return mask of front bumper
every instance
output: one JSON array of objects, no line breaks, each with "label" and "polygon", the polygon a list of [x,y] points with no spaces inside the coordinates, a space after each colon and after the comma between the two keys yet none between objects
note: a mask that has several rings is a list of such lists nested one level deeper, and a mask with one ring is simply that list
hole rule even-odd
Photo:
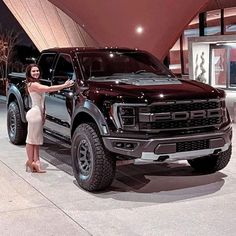
[{"label": "front bumper", "polygon": [[187,160],[218,153],[227,150],[231,144],[232,134],[232,128],[233,127],[229,126],[223,129],[209,133],[194,134],[184,135],[177,135],[166,138],[144,139],[125,138],[109,137],[103,137],[103,141],[106,148],[110,151],[119,155],[126,156],[130,159],[139,159],[148,162],[171,162],[179,160]]}]

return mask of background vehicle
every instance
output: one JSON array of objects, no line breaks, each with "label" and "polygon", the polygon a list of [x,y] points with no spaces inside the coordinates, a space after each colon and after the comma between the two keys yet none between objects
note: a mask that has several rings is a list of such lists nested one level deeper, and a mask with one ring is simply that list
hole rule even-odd
[{"label": "background vehicle", "polygon": [[[138,160],[160,163],[181,160],[187,160],[192,167],[197,170],[210,172],[217,171],[225,167],[230,160],[232,131],[230,119],[225,104],[225,95],[223,91],[195,81],[178,79],[155,58],[147,52],[128,49],[59,48],[42,51],[38,63],[42,71],[41,83],[48,85],[59,84],[70,78],[76,81],[75,87],[46,95],[47,120],[44,127],[47,131],[71,142],[71,150],[74,175],[80,186],[89,191],[101,190],[109,186],[113,181],[117,160]],[[8,131],[11,142],[15,144],[25,143],[26,134],[26,123],[25,114],[29,108],[29,100],[24,90],[25,86],[24,77],[12,73],[9,77],[9,85],[7,98],[8,114]]]}]

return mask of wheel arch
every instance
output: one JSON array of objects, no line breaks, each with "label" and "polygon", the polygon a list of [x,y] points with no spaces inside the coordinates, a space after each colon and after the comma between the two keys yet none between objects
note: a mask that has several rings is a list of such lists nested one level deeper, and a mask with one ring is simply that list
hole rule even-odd
[{"label": "wheel arch", "polygon": [[24,105],[21,93],[19,91],[15,86],[13,86],[8,90],[7,101],[7,107],[9,106],[11,102],[16,101],[20,111],[20,114],[22,122],[26,123],[27,122],[26,120],[26,116],[24,108]]},{"label": "wheel arch", "polygon": [[71,138],[76,128],[77,127],[82,123],[86,123],[91,122],[96,124],[99,131],[101,135],[106,136],[110,135],[109,134],[109,129],[106,121],[103,115],[99,109],[94,104],[89,101],[86,101],[83,105],[76,108],[73,115],[72,119]]}]

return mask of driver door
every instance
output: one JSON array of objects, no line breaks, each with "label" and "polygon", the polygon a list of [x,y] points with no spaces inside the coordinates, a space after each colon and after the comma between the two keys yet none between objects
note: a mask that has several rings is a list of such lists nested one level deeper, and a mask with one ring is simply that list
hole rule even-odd
[{"label": "driver door", "polygon": [[[53,92],[45,95],[45,102],[47,118],[45,124],[45,128],[54,133],[55,134],[62,136],[67,139],[70,139],[70,131],[71,117],[73,106],[73,98],[74,93],[73,88],[68,88],[55,92]],[[66,80],[71,79],[75,80],[75,74],[72,62],[71,56],[68,54],[61,53],[56,60],[55,69],[52,75],[51,85],[56,85],[63,84]]]}]

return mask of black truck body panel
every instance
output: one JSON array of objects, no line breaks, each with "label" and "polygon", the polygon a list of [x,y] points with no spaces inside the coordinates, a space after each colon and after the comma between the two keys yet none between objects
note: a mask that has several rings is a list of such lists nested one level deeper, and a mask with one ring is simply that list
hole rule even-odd
[{"label": "black truck body panel", "polygon": [[[149,162],[169,162],[179,160],[193,160],[197,158],[226,152],[231,146],[232,131],[230,118],[225,105],[225,92],[199,82],[190,80],[178,79],[154,57],[145,51],[113,48],[98,49],[90,48],[54,48],[42,52],[38,64],[42,71],[41,83],[47,85],[53,85],[62,83],[69,78],[75,81],[75,87],[46,95],[46,100],[47,119],[45,125],[45,129],[68,140],[77,139],[75,132],[81,124],[90,124],[93,129],[98,130],[98,135],[107,152],[114,154],[112,159],[137,159]],[[20,109],[22,123],[26,122],[25,115],[30,106],[29,99],[24,90],[25,86],[24,75],[14,74],[9,75],[9,84],[7,102],[8,106],[15,99]]]}]

